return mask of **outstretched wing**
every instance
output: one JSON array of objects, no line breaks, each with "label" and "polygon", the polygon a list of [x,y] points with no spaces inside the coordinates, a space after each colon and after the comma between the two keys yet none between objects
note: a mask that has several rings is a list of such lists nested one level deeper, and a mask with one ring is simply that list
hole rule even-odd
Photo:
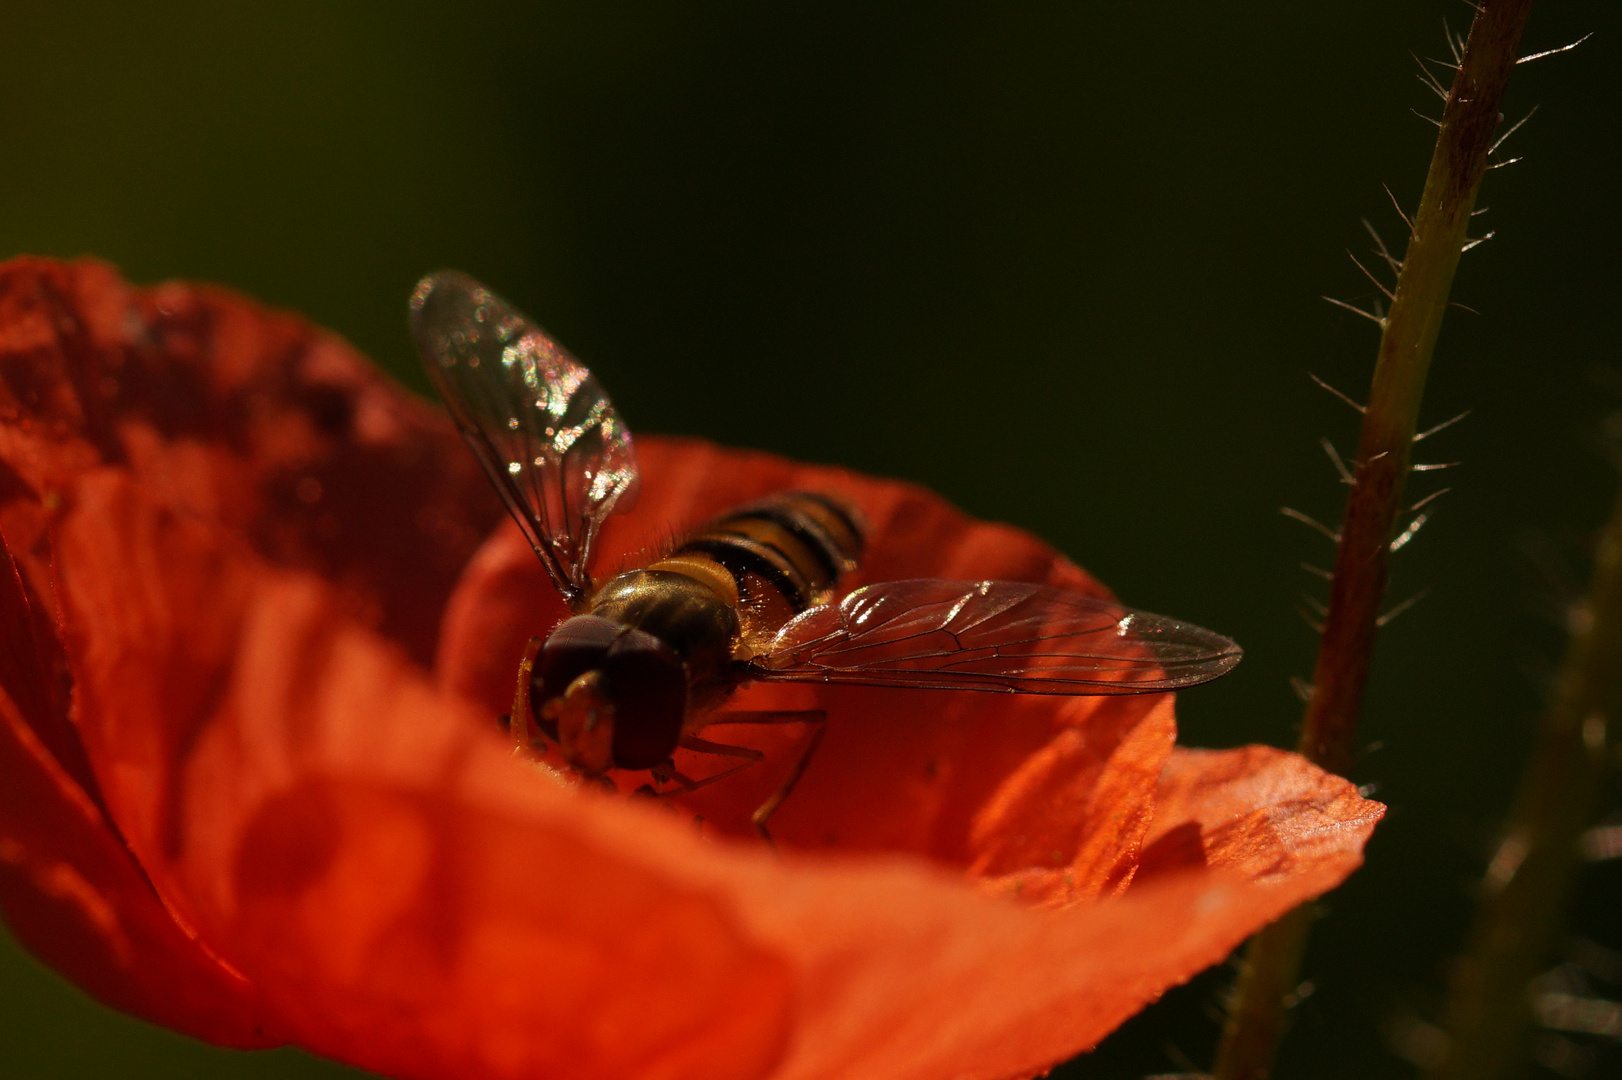
[{"label": "outstretched wing", "polygon": [[604,518],[633,504],[639,480],[633,440],[598,382],[586,368],[523,315],[467,275],[449,270],[424,277],[413,292],[410,308],[412,332],[426,369],[466,440],[566,599],[572,603],[591,588],[588,565],[593,542]]},{"label": "outstretched wing", "polygon": [[781,628],[764,655],[750,662],[750,676],[763,679],[1068,695],[1094,695],[1175,690],[1217,678],[1238,663],[1243,651],[1230,639],[1196,626],[1061,589],[1022,582],[920,579],[874,584],[857,589],[837,603],[810,608]]}]

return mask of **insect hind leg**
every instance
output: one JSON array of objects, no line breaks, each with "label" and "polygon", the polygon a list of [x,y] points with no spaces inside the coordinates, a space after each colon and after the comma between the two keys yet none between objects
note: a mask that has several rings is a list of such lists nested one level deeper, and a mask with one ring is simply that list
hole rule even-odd
[{"label": "insect hind leg", "polygon": [[[782,782],[751,816],[751,825],[763,841],[776,848],[768,827],[769,820],[793,791],[804,775],[824,736],[826,729],[826,712],[822,710],[735,710],[719,714],[706,726],[753,724],[783,724],[800,723],[813,725],[812,735]],[[731,775],[747,766],[741,765],[718,774],[717,778]],[[701,748],[689,745],[690,736],[681,744],[692,749]],[[720,745],[706,743],[706,747]],[[730,748],[734,752],[743,748]]]},{"label": "insect hind leg", "polygon": [[775,847],[768,828],[768,821],[793,791],[805,773],[826,732],[826,713],[816,710],[799,714],[798,721],[813,725],[812,734],[785,779],[751,817],[751,823],[759,836],[767,843]]}]

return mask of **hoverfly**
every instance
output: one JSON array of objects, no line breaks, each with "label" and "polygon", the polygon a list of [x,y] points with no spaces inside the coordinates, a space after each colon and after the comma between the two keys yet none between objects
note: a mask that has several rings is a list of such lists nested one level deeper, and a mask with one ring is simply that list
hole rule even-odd
[{"label": "hoverfly", "polygon": [[[1168,691],[1209,681],[1235,666],[1242,652],[1231,640],[1199,627],[1062,589],[1022,582],[919,579],[869,584],[840,595],[840,583],[861,559],[866,536],[858,509],[828,492],[784,492],[732,510],[693,533],[651,564],[596,582],[590,572],[593,545],[607,516],[632,506],[640,481],[633,439],[594,375],[523,315],[465,274],[446,271],[422,279],[410,300],[412,330],[427,371],[464,437],[573,614],[543,638],[532,638],[521,660],[509,733],[526,754],[554,748],[580,776],[606,782],[609,770],[646,770],[675,795],[712,783],[763,759],[761,752],[704,739],[707,727],[730,723],[813,722],[813,733],[784,782],[754,815],[754,829],[769,842],[767,820],[798,782],[821,739],[823,714],[727,711],[728,697],[747,682],[769,680],[1037,694],[1090,695]],[[672,757],[678,748],[730,758],[729,766],[698,781],[678,773]]]}]

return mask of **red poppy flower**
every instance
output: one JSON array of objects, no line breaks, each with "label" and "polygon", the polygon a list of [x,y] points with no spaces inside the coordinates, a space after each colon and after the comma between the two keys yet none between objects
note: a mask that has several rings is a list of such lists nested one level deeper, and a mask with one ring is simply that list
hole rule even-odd
[{"label": "red poppy flower", "polygon": [[[851,688],[748,689],[753,702],[824,707],[827,739],[803,783],[773,822],[782,856],[738,835],[796,735],[790,727],[756,731],[769,762],[694,795],[683,809],[571,787],[512,757],[492,718],[507,709],[518,649],[562,613],[555,595],[446,420],[329,335],[217,289],[177,285],[135,291],[102,264],[20,260],[0,267],[0,607],[9,646],[0,658],[0,904],[13,931],[34,952],[106,1003],[215,1043],[244,1047],[288,1042],[396,1077],[1007,1077],[1029,1075],[1088,1047],[1159,993],[1221,958],[1250,931],[1349,874],[1382,808],[1293,755],[1268,749],[1176,751],[1170,696],[1060,699]],[[924,576],[1021,578],[1099,592],[1099,584],[1021,531],[972,521],[920,488],[691,441],[643,438],[643,502],[604,531],[600,565],[611,565],[728,506],[782,487],[833,488],[856,498],[874,526],[865,579]]]}]

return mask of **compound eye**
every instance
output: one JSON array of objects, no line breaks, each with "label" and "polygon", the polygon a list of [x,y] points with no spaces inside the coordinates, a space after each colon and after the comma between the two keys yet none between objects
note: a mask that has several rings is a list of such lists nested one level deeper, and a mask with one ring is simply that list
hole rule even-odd
[{"label": "compound eye", "polygon": [[687,686],[685,666],[674,650],[655,636],[639,630],[626,630],[613,644],[603,662],[604,688],[615,709],[613,753],[615,767],[629,769],[649,769],[668,760],[680,738],[686,706]]},{"label": "compound eye", "polygon": [[570,618],[560,625],[545,642],[536,657],[531,683],[530,706],[534,722],[547,737],[557,741],[558,733],[555,721],[544,718],[542,713],[547,703],[563,696],[570,684],[587,671],[601,669],[609,650],[625,630],[622,625],[597,616],[583,615]]}]

